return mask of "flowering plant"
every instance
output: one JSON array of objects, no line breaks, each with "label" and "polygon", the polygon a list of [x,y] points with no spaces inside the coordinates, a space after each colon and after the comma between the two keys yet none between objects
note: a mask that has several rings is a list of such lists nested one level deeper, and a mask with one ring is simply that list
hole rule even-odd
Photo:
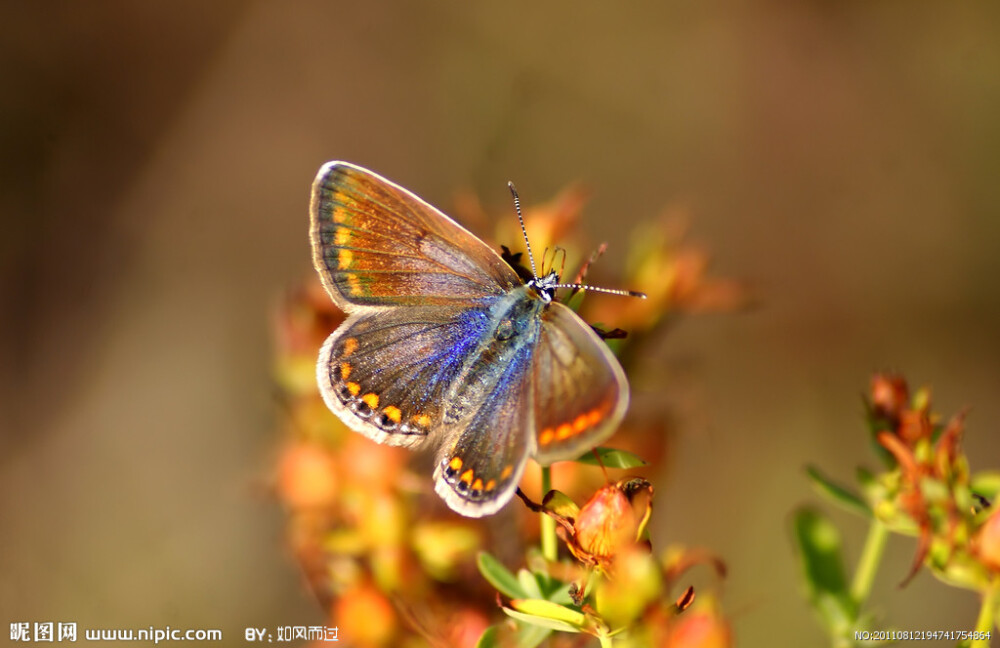
[{"label": "flowering plant", "polygon": [[[527,470],[516,500],[495,516],[476,521],[453,514],[432,492],[427,458],[398,448],[376,444],[350,430],[325,408],[315,385],[316,349],[343,318],[315,281],[294,290],[278,309],[276,374],[286,408],[283,422],[288,440],[277,462],[276,490],[288,511],[289,540],[313,589],[348,645],[371,646],[578,646],[593,640],[604,646],[729,646],[730,633],[714,595],[697,596],[681,582],[687,569],[706,564],[722,579],[724,566],[707,552],[674,547],[654,554],[649,536],[654,486],[635,471],[654,467],[665,452],[665,417],[643,401],[641,389],[633,402],[640,402],[614,439],[616,449],[598,448],[577,460]],[[601,331],[628,371],[642,357],[634,351],[674,313],[734,309],[745,300],[736,283],[706,277],[707,255],[683,242],[676,218],[647,225],[631,247],[624,285],[645,291],[650,298],[609,305],[576,292],[567,303],[589,321],[613,321],[629,330]],[[585,201],[582,191],[573,187],[548,204],[526,212],[525,224],[534,245],[552,250],[556,242],[571,250],[583,249],[582,235],[575,226]],[[477,202],[466,200],[459,220],[472,223],[484,221]],[[575,275],[579,283],[603,249],[603,245]],[[503,226],[497,240],[518,240],[520,233]],[[607,471],[625,471],[615,482]]]},{"label": "flowering plant", "polygon": [[895,374],[875,374],[866,403],[868,427],[876,450],[884,465],[881,473],[858,468],[858,491],[839,484],[810,467],[809,476],[817,490],[834,504],[869,521],[868,535],[853,579],[849,583],[844,570],[840,532],[825,514],[814,508],[801,508],[794,517],[794,533],[808,598],[835,646],[861,645],[855,638],[872,630],[873,616],[864,610],[890,533],[917,537],[917,547],[909,573],[900,582],[905,585],[924,567],[945,584],[979,592],[982,604],[976,627],[959,645],[986,646],[1000,608],[1000,518],[992,504],[1000,490],[1000,472],[994,470],[972,473],[961,445],[966,416],[963,411],[944,421],[931,407],[930,389],[922,388],[912,393],[905,379]]}]

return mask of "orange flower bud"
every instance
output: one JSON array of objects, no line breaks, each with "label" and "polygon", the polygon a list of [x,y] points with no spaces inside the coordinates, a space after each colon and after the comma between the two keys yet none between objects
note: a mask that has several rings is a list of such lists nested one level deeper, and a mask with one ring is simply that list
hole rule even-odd
[{"label": "orange flower bud", "polygon": [[282,455],[278,469],[277,485],[280,495],[289,506],[295,509],[325,506],[332,503],[337,493],[336,463],[327,451],[319,445],[310,443],[298,443],[287,448]]},{"label": "orange flower bud", "polygon": [[345,483],[361,487],[366,491],[382,492],[390,490],[396,486],[411,454],[403,448],[377,444],[360,434],[352,433],[346,439],[339,453]]},{"label": "orange flower bud", "polygon": [[1000,571],[1000,508],[996,508],[977,533],[976,540],[977,553],[982,563],[992,570]]},{"label": "orange flower bud", "polygon": [[478,643],[479,639],[483,633],[490,625],[490,619],[481,612],[473,608],[467,607],[457,611],[454,615],[449,618],[448,644],[457,648],[474,648]]},{"label": "orange flower bud", "polygon": [[620,549],[635,541],[639,522],[631,504],[620,488],[615,485],[609,485],[600,489],[581,509],[575,523],[577,545],[584,551],[596,557],[607,558],[614,556]]},{"label": "orange flower bud", "polygon": [[908,385],[903,377],[891,374],[875,374],[871,381],[871,393],[872,405],[877,416],[888,418],[893,421],[897,421],[903,411],[909,404],[909,396]]},{"label": "orange flower bud", "polygon": [[684,613],[676,619],[670,631],[664,648],[729,648],[732,644],[731,630],[726,622],[710,610],[695,610]]},{"label": "orange flower bud", "polygon": [[371,648],[391,645],[397,631],[398,622],[396,612],[389,600],[382,592],[370,585],[361,585],[346,592],[335,601],[329,624],[339,627],[339,635],[358,647]]}]

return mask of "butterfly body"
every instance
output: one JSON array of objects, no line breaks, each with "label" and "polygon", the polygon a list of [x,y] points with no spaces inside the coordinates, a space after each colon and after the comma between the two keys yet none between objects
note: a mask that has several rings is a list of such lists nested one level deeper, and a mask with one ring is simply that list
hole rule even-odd
[{"label": "butterfly body", "polygon": [[567,307],[553,300],[558,275],[553,272],[525,283],[496,252],[439,211],[406,190],[369,171],[337,161],[323,166],[313,186],[311,237],[315,264],[328,293],[350,316],[322,345],[316,374],[325,402],[349,427],[382,444],[436,448],[435,489],[453,509],[469,517],[492,514],[509,501],[530,456],[543,463],[573,458],[611,434],[627,408],[628,386],[620,366],[592,329]]},{"label": "butterfly body", "polygon": [[447,424],[459,423],[474,413],[479,404],[495,396],[498,390],[506,388],[505,380],[509,379],[510,371],[498,371],[497,367],[508,368],[517,363],[530,364],[540,325],[539,314],[545,303],[538,297],[530,295],[530,290],[523,286],[513,289],[510,293],[498,298],[483,313],[483,327],[474,332],[478,337],[474,348],[465,354],[462,366],[446,397],[446,407],[443,420]]}]

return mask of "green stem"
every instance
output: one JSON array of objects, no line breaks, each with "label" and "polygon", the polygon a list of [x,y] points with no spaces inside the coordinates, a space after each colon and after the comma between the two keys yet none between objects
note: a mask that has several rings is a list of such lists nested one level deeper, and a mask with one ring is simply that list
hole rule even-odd
[{"label": "green stem", "polygon": [[[541,512],[540,528],[542,556],[549,562],[554,562],[557,560],[558,552],[555,520],[546,514]],[[548,465],[541,467],[541,487],[543,500],[546,494],[551,490],[551,469]]]},{"label": "green stem", "polygon": [[[1000,599],[1000,581],[994,580],[983,594],[982,602],[976,624],[975,629],[983,637],[988,633],[992,634],[995,622],[995,616]],[[987,648],[990,644],[989,639],[981,638],[983,639],[973,640],[971,644],[972,648]]]},{"label": "green stem", "polygon": [[872,585],[888,539],[889,532],[886,526],[878,520],[873,518],[855,574],[851,587],[851,597],[860,611],[871,592]]}]

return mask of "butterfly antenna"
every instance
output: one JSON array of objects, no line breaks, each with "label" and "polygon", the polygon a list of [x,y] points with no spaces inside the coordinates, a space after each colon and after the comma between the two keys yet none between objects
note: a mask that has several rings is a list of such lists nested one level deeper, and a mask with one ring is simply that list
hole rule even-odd
[{"label": "butterfly antenna", "polygon": [[566,288],[611,294],[622,296],[635,297],[644,299],[648,296],[642,292],[629,290],[599,287],[578,283],[570,284],[559,284],[551,286],[552,289]]},{"label": "butterfly antenna", "polygon": [[512,182],[508,181],[508,187],[513,197],[514,204],[522,231],[526,246],[533,275],[537,278],[538,276],[535,263],[526,230],[521,210],[519,196]]}]

